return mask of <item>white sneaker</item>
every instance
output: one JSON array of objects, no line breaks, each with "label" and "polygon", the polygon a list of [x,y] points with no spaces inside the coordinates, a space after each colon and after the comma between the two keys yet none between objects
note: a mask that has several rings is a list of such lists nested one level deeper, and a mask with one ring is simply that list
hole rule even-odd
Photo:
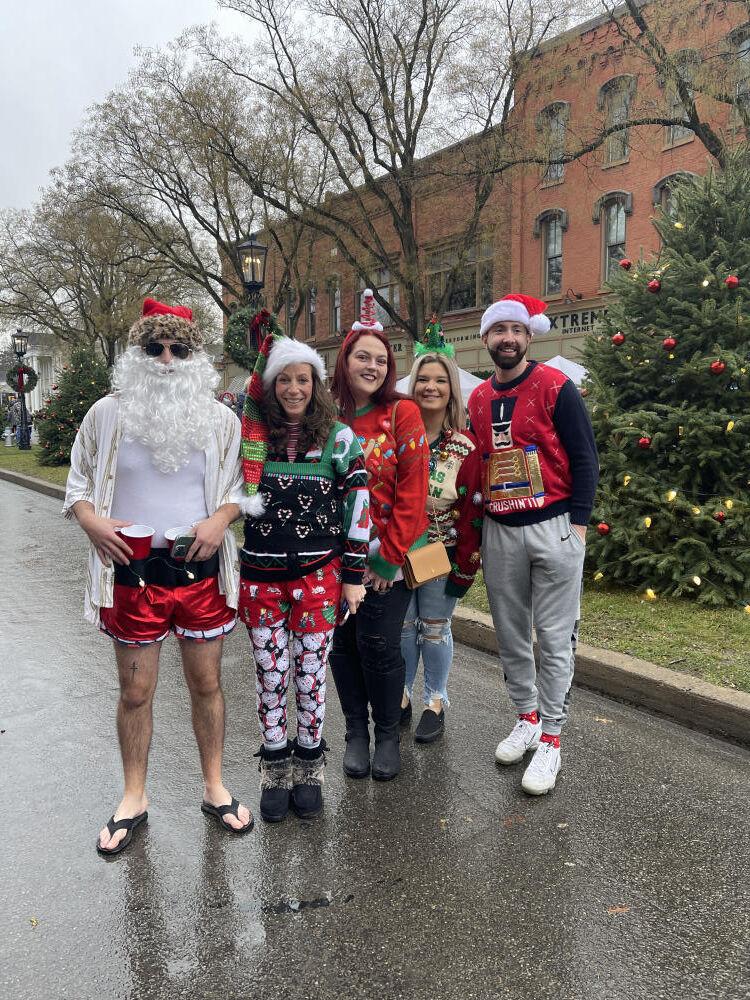
[{"label": "white sneaker", "polygon": [[507,765],[519,762],[527,751],[538,747],[541,735],[542,727],[541,722],[534,724],[524,719],[519,719],[512,731],[505,739],[498,744],[495,754],[496,759],[499,763]]},{"label": "white sneaker", "polygon": [[561,768],[561,754],[560,749],[547,742],[541,742],[524,774],[522,781],[522,789],[529,795],[542,795],[547,793],[555,787],[556,778]]}]

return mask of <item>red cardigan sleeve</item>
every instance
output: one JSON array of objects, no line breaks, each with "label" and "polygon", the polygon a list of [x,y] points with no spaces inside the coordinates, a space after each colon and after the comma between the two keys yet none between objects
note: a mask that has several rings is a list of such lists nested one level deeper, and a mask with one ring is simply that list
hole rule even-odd
[{"label": "red cardigan sleeve", "polygon": [[381,543],[379,553],[370,557],[369,564],[375,572],[387,579],[393,579],[404,561],[406,553],[427,528],[426,508],[429,466],[429,447],[419,408],[412,400],[400,399],[394,405],[396,411],[392,429],[394,435],[397,464],[396,469],[396,483],[394,500],[388,521],[380,533]]},{"label": "red cardigan sleeve", "polygon": [[[454,510],[455,526],[457,533],[457,540],[451,573],[446,584],[446,595],[463,597],[473,583],[480,561],[481,532],[483,511],[481,489],[481,463],[479,447],[475,447],[462,462],[457,478],[458,500]],[[467,430],[462,433],[476,444],[474,437]]]}]

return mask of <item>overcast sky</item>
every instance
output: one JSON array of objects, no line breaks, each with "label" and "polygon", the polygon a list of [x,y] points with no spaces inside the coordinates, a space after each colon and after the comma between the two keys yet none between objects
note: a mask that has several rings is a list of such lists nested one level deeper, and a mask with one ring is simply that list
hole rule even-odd
[{"label": "overcast sky", "polygon": [[72,131],[82,122],[86,107],[123,83],[135,62],[134,47],[164,45],[190,25],[215,21],[223,34],[247,34],[247,20],[233,12],[219,11],[214,0],[0,0],[0,118],[3,139],[0,160],[0,207],[30,208],[48,177],[49,170],[67,160]]}]

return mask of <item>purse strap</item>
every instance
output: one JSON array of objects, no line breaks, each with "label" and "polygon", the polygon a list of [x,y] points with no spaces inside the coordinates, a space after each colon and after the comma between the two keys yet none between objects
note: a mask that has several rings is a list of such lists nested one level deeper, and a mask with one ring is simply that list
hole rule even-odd
[{"label": "purse strap", "polygon": [[[433,522],[436,529],[439,541],[444,545],[445,544],[437,517],[437,510],[435,504],[434,498],[430,492],[429,479],[429,474],[428,477],[428,497],[432,504]],[[393,429],[394,437],[395,439],[396,431],[396,412],[399,401],[398,399],[394,401],[391,412],[391,424]]]}]

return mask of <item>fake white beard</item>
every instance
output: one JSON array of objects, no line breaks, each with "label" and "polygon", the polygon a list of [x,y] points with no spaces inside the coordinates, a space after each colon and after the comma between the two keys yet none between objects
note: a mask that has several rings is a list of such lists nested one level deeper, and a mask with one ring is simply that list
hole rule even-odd
[{"label": "fake white beard", "polygon": [[113,376],[113,388],[121,394],[120,408],[124,436],[139,441],[151,450],[154,466],[164,473],[175,472],[187,464],[193,451],[205,449],[209,444],[218,419],[214,394],[220,378],[206,354],[198,351],[185,360],[175,359],[168,365],[148,356],[137,346],[130,346],[117,361]]}]

